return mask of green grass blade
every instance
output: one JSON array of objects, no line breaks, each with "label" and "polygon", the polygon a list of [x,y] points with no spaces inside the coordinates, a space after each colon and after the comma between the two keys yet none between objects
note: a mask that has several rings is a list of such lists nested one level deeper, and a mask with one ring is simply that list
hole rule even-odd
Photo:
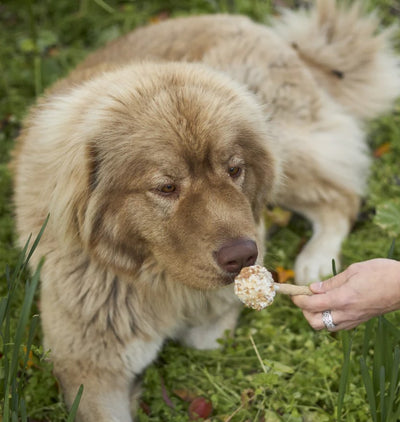
[{"label": "green grass blade", "polygon": [[337,275],[336,264],[334,259],[332,259],[332,273],[334,276]]},{"label": "green grass blade", "polygon": [[18,394],[22,397],[23,386],[23,382],[25,378],[25,374],[27,367],[28,362],[34,335],[39,321],[39,317],[38,315],[34,315],[31,320],[29,328],[28,339],[26,343],[26,350],[22,368],[19,378],[20,380],[18,384]]},{"label": "green grass blade", "polygon": [[27,419],[27,414],[25,400],[22,398],[21,397],[20,404],[20,418],[22,422],[27,422],[28,418]]},{"label": "green grass blade", "polygon": [[6,313],[7,307],[7,299],[6,297],[2,297],[0,301],[0,333],[1,337],[3,335],[2,328]]},{"label": "green grass blade", "polygon": [[[395,404],[396,397],[396,393],[399,388],[399,382],[400,382],[399,378],[400,356],[400,346],[396,345],[394,352],[393,363],[393,369],[391,373],[389,388],[389,392],[387,404],[387,408],[389,412],[388,417],[388,421],[393,420],[393,411]],[[400,405],[399,408],[400,411]]]},{"label": "green grass blade", "polygon": [[39,321],[39,317],[38,315],[34,315],[31,320],[30,326],[29,328],[28,339],[26,345],[26,353],[25,355],[23,367],[25,368],[29,359],[29,355],[30,353],[34,335]]},{"label": "green grass blade", "polygon": [[394,325],[385,318],[382,319],[386,332],[386,334],[391,336],[392,337],[399,343],[400,343],[400,330]]},{"label": "green grass blade", "polygon": [[14,340],[14,344],[13,351],[10,368],[9,376],[13,376],[16,374],[17,370],[19,356],[19,352],[22,341],[24,334],[26,325],[27,325],[32,303],[39,279],[40,272],[43,262],[42,260],[32,278],[30,283],[27,282],[24,299],[21,311],[21,314],[18,323]]},{"label": "green grass blade", "polygon": [[337,418],[338,422],[342,421],[342,411],[344,399],[347,387],[350,374],[350,365],[351,361],[350,358],[352,346],[352,338],[349,333],[350,332],[346,331],[341,333],[342,344],[343,350],[343,362],[340,379],[337,408]]},{"label": "green grass blade", "polygon": [[18,260],[15,266],[13,274],[11,277],[12,282],[10,288],[11,291],[16,288],[17,283],[19,280],[19,275],[21,271],[25,265],[26,260],[25,259],[26,255],[29,245],[31,239],[31,235],[30,235],[23,248],[18,258]]},{"label": "green grass blade", "polygon": [[[3,349],[2,354],[3,352],[4,378],[4,392],[3,415],[3,421],[10,421],[10,382],[11,378],[10,373],[10,359],[9,357],[12,346],[10,343],[10,313],[6,311],[4,322],[4,332],[2,328]],[[7,309],[11,293],[9,289],[7,297]]]},{"label": "green grass blade", "polygon": [[370,349],[370,345],[372,337],[373,328],[376,322],[376,318],[373,318],[365,323],[365,330],[363,342],[362,353],[363,358],[366,360]]},{"label": "green grass blade", "polygon": [[387,255],[387,258],[392,259],[394,255],[395,243],[395,239],[393,239]]},{"label": "green grass blade", "polygon": [[373,422],[377,422],[377,413],[375,395],[374,391],[373,384],[370,374],[369,374],[367,366],[363,357],[361,357],[360,360],[361,373],[365,388],[367,396],[368,403],[370,408],[371,415]]},{"label": "green grass blade", "polygon": [[380,384],[379,388],[380,396],[380,420],[382,421],[386,421],[386,410],[385,389],[385,368],[383,365],[380,369]]},{"label": "green grass blade", "polygon": [[83,391],[83,385],[80,385],[77,394],[71,407],[70,412],[68,416],[67,422],[73,422],[75,419],[78,408],[81,398]]},{"label": "green grass blade", "polygon": [[41,238],[49,220],[49,215],[48,215],[42,226],[40,231],[36,237],[30,250],[27,256],[25,263],[25,265],[27,265],[32,255],[36,249]]},{"label": "green grass blade", "polygon": [[107,12],[111,14],[114,14],[115,12],[115,10],[103,0],[94,0],[97,5]]},{"label": "green grass blade", "polygon": [[380,371],[384,361],[384,356],[385,352],[384,349],[386,346],[386,340],[384,336],[383,321],[381,315],[378,319],[378,324],[374,346],[373,369],[373,381],[374,391],[378,392],[380,389]]}]

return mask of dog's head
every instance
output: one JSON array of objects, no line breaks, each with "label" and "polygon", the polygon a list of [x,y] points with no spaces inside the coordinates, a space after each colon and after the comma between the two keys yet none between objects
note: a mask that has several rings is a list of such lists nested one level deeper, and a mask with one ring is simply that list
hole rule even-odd
[{"label": "dog's head", "polygon": [[146,260],[154,260],[162,271],[174,280],[200,289],[217,287],[231,281],[240,266],[253,264],[257,256],[257,227],[260,223],[262,209],[275,186],[278,165],[264,115],[252,96],[224,76],[198,64],[136,65],[105,74],[64,94],[64,104],[69,114],[62,126],[69,144],[62,146],[63,164],[50,211],[59,226],[60,236],[79,239],[84,248],[96,259],[118,272],[134,274]]}]

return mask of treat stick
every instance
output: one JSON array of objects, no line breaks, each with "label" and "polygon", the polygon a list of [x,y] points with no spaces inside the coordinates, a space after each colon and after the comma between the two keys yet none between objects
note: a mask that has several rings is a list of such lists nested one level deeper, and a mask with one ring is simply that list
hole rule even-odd
[{"label": "treat stick", "polygon": [[273,284],[274,290],[278,293],[279,293],[292,296],[299,295],[314,295],[308,286],[292,285],[294,284],[278,283],[274,282]]},{"label": "treat stick", "polygon": [[311,295],[313,294],[308,286],[300,286],[291,284],[275,283],[271,273],[265,268],[259,265],[256,265],[248,267],[244,267],[235,279],[234,288],[235,293],[238,297],[246,306],[257,310],[261,310],[272,304],[275,296],[277,292],[280,293],[292,296],[297,295]]}]

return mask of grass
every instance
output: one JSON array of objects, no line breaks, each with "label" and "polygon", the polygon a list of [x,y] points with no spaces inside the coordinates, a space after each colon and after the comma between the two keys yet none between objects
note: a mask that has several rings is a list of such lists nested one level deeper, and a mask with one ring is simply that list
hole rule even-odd
[{"label": "grass", "polygon": [[[373,420],[390,422],[398,420],[399,374],[398,328],[400,321],[399,311],[372,321],[348,333],[336,335],[311,330],[299,311],[287,298],[280,298],[265,312],[243,311],[235,337],[221,339],[221,350],[207,352],[188,349],[172,342],[168,343],[157,360],[144,374],[142,398],[138,416],[139,421],[187,421],[190,397],[201,396],[212,402],[212,421],[329,421],[340,420],[360,422]],[[276,12],[276,4],[285,3],[291,6],[305,2],[262,0],[150,0],[145,2],[108,0],[44,0],[38,3],[31,0],[7,0],[0,3],[0,25],[2,29],[0,51],[0,272],[0,296],[3,305],[9,299],[12,274],[18,274],[20,282],[12,292],[1,332],[0,378],[3,420],[8,421],[6,413],[16,406],[31,421],[67,421],[68,413],[63,405],[59,386],[51,372],[51,364],[46,360],[47,352],[41,348],[41,332],[37,317],[31,316],[39,314],[37,293],[32,297],[38,275],[30,276],[23,267],[20,252],[15,246],[15,235],[12,214],[12,198],[11,178],[7,165],[14,142],[29,107],[45,88],[62,76],[90,51],[134,27],[169,16],[188,14],[226,12],[245,13],[259,21],[266,21],[269,14]],[[400,237],[397,215],[400,208],[400,103],[394,112],[371,123],[368,129],[371,150],[376,152],[368,192],[359,218],[351,234],[343,246],[343,262],[345,266],[357,261],[386,255],[394,237]],[[294,217],[289,222],[273,228],[266,259],[270,267],[291,268],[295,255],[310,233],[310,227],[302,219]],[[369,0],[370,7],[376,7],[385,24],[395,21],[400,15],[400,6],[397,0]],[[18,402],[6,404],[12,388],[16,388]],[[400,239],[392,251],[393,257],[400,260]],[[340,375],[344,364],[349,366],[344,371],[347,379]],[[337,415],[338,401],[342,410]]]}]

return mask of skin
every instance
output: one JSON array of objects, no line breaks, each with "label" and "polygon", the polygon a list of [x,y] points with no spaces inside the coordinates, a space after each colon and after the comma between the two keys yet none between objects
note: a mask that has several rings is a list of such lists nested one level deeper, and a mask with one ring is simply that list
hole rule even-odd
[{"label": "skin", "polygon": [[302,309],[304,315],[311,327],[317,330],[325,329],[321,314],[324,310],[331,310],[333,321],[336,327],[330,331],[348,330],[376,316],[400,309],[400,261],[379,258],[353,264],[344,271],[326,281],[313,283],[309,286],[314,296],[293,296],[293,302]]}]

